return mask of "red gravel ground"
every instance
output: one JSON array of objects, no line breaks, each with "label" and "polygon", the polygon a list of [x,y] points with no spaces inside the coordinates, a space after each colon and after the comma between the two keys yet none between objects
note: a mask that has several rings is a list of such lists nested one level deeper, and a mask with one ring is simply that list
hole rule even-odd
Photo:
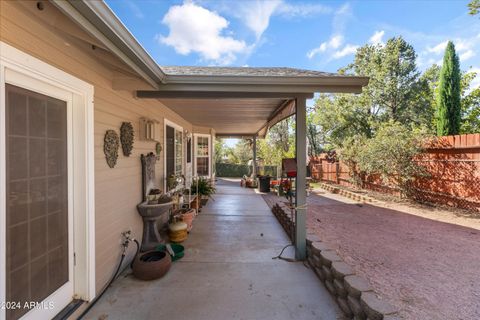
[{"label": "red gravel ground", "polygon": [[[338,196],[323,196],[312,194],[308,199],[307,225],[309,230],[313,230],[322,240],[336,249],[341,257],[361,275],[368,279],[377,293],[400,310],[400,316],[406,319],[424,320],[431,319],[480,319],[480,230],[432,220],[389,209],[366,204],[357,204]],[[265,199],[269,205],[278,200],[285,200],[269,194]]]}]

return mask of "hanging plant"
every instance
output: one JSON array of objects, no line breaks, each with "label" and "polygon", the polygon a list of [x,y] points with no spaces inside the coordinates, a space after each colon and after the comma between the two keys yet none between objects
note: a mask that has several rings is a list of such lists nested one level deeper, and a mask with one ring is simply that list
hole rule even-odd
[{"label": "hanging plant", "polygon": [[117,162],[118,156],[118,151],[120,142],[119,141],[119,137],[117,133],[113,130],[107,130],[104,139],[104,155],[105,153],[107,163],[110,168],[114,168]]},{"label": "hanging plant", "polygon": [[129,122],[123,122],[120,129],[120,139],[124,156],[130,156],[132,152],[134,139],[134,132],[132,124]]}]

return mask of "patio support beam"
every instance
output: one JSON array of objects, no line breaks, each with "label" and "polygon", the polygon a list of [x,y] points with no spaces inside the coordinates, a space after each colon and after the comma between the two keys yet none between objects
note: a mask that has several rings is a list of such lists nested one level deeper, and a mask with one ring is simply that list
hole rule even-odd
[{"label": "patio support beam", "polygon": [[252,160],[253,167],[252,174],[254,179],[256,179],[257,169],[257,146],[256,148],[257,137],[255,134],[253,137],[253,143],[252,147],[253,151],[253,162]]},{"label": "patio support beam", "polygon": [[[136,90],[136,98],[153,99],[291,99],[298,96],[298,93],[284,92],[266,92],[242,91],[244,92],[236,91],[192,91],[176,91],[168,90],[156,91]],[[313,94],[309,93],[301,94],[304,98],[312,98]]]},{"label": "patio support beam", "polygon": [[296,123],[296,128],[295,132],[296,136],[296,157],[297,173],[295,183],[296,181],[296,196],[295,235],[295,255],[297,260],[304,260],[306,257],[306,194],[306,99],[303,97],[297,97],[295,103],[296,111],[296,115],[295,119]]}]

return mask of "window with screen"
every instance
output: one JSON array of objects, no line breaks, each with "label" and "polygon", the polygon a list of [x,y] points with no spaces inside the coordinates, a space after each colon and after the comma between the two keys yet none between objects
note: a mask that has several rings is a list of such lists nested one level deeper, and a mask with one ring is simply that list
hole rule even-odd
[{"label": "window with screen", "polygon": [[196,174],[199,176],[210,176],[210,136],[197,136],[196,139],[195,153],[196,163]]}]

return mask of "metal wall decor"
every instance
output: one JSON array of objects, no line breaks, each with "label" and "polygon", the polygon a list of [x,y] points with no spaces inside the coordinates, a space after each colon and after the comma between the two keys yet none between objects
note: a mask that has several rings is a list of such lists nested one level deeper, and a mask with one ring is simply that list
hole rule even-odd
[{"label": "metal wall decor", "polygon": [[159,121],[158,121],[154,119],[144,118],[140,118],[139,135],[139,139],[141,140],[145,140],[150,141],[159,139],[157,136],[159,132],[157,132]]},{"label": "metal wall decor", "polygon": [[120,139],[124,156],[130,156],[132,152],[134,140],[134,130],[132,124],[129,122],[123,122],[120,129]]},{"label": "metal wall decor", "polygon": [[117,162],[118,156],[118,151],[120,143],[118,134],[113,130],[107,130],[104,139],[104,155],[105,153],[107,163],[110,168],[114,168]]}]

